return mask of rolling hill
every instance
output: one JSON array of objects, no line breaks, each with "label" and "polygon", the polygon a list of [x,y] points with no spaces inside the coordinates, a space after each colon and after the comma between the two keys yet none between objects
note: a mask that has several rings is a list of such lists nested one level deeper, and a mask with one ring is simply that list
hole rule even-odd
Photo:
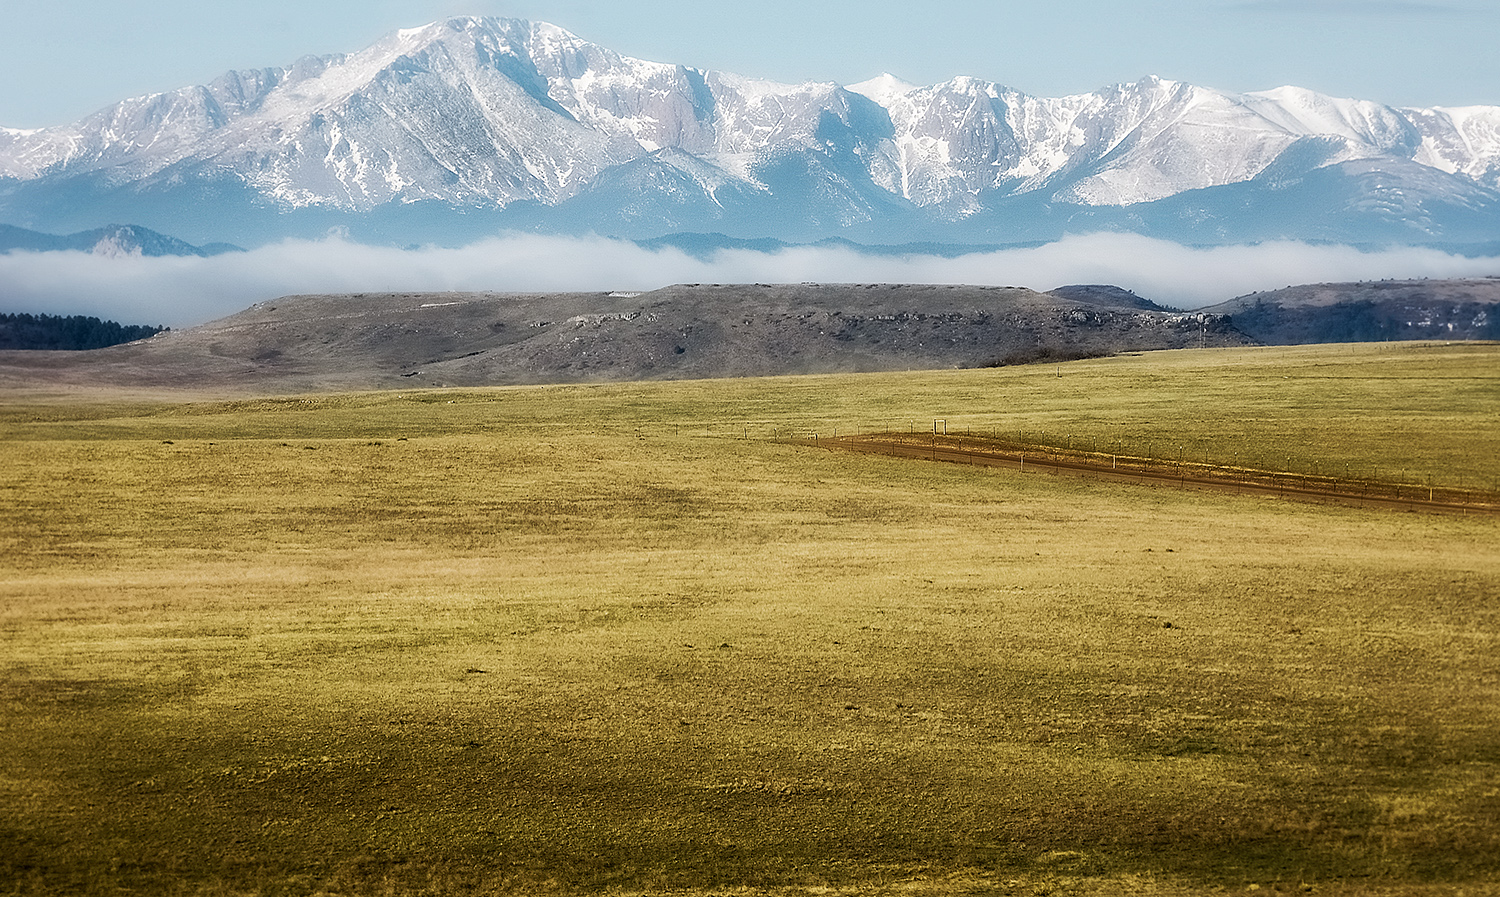
[{"label": "rolling hill", "polygon": [[1216,316],[1148,308],[1127,292],[1089,287],[1081,300],[1022,288],[883,284],[717,285],[690,284],[643,293],[427,293],[299,296],[262,303],[228,318],[131,344],[87,353],[0,353],[0,383],[79,383],[288,392],[344,389],[702,378],[972,367],[1185,346],[1246,345],[1250,341]]},{"label": "rolling hill", "polygon": [[1300,286],[1245,296],[1192,313],[1167,309],[1124,289],[1106,285],[1071,285],[1045,293],[1019,287],[889,284],[681,284],[643,293],[407,293],[291,296],[253,306],[227,318],[123,345],[86,352],[0,352],[0,385],[41,387],[75,385],[177,388],[280,393],[423,387],[599,382],[967,368],[1055,361],[1135,351],[1204,347],[1432,339],[1500,340],[1500,278],[1448,281],[1394,281]]}]

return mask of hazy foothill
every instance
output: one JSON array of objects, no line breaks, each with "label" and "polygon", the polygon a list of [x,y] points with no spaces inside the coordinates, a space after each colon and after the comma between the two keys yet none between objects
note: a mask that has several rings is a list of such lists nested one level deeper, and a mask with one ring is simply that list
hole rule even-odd
[{"label": "hazy foothill", "polygon": [[195,256],[204,257],[243,250],[224,243],[195,246],[178,239],[136,225],[112,225],[64,235],[49,234],[0,223],[0,252],[30,251],[39,252],[79,251],[108,257],[127,256]]}]

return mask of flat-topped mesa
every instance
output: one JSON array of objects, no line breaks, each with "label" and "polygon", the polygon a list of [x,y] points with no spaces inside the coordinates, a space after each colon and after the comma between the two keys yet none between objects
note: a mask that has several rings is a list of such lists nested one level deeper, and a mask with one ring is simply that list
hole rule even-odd
[{"label": "flat-topped mesa", "polygon": [[5,356],[0,371],[6,377],[36,376],[142,385],[291,392],[341,389],[730,377],[984,367],[1037,358],[1088,357],[1135,350],[1248,344],[1248,340],[1218,318],[1167,313],[1100,301],[1079,301],[1018,287],[873,283],[869,284],[679,284],[648,292],[370,294],[298,296],[263,302],[236,315],[137,344],[83,355],[65,362]]},{"label": "flat-topped mesa", "polygon": [[1500,339],[1500,278],[1453,281],[1396,281],[1312,285],[1250,295],[1202,310],[1175,312],[1111,285],[1071,285],[1044,293],[1021,287],[932,284],[679,284],[645,292],[629,290],[568,293],[405,293],[296,296],[264,302],[230,317],[125,346],[82,353],[0,352],[0,383],[93,384],[273,392],[732,377],[980,367],[1148,350],[1398,339]]}]

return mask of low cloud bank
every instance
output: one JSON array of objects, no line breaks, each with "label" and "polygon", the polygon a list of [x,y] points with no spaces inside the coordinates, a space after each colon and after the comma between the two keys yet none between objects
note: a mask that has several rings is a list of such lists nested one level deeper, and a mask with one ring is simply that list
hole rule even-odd
[{"label": "low cloud bank", "polygon": [[125,323],[160,324],[180,328],[223,317],[261,301],[291,294],[371,292],[649,290],[675,283],[814,282],[966,283],[1051,289],[1066,284],[1109,282],[1166,305],[1195,309],[1251,292],[1301,283],[1500,275],[1500,258],[1466,258],[1428,249],[1400,248],[1368,253],[1348,247],[1282,243],[1197,249],[1134,235],[1104,234],[1066,238],[1046,246],[944,258],[924,255],[870,256],[846,248],[800,247],[775,253],[727,250],[703,260],[673,249],[652,251],[618,240],[517,235],[494,238],[459,249],[398,249],[366,246],[335,238],[318,241],[289,241],[248,252],[205,258],[100,257],[76,252],[0,254],[0,311],[92,315]]}]

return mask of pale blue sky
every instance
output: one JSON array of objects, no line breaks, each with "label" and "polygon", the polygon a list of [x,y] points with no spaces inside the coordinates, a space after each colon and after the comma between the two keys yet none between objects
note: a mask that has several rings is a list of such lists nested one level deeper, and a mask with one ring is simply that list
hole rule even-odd
[{"label": "pale blue sky", "polygon": [[1495,0],[931,0],[904,3],[887,0],[415,0],[5,0],[0,3],[0,126],[29,128],[66,123],[123,98],[205,82],[230,69],[286,65],[301,55],[356,51],[388,32],[454,14],[502,15],[549,21],[627,55],[786,81],[825,80],[850,84],[886,71],[919,85],[968,74],[1048,97],[1076,93],[1152,74],[1230,91],[1260,90],[1287,84],[1398,105],[1500,105],[1500,3]]}]

